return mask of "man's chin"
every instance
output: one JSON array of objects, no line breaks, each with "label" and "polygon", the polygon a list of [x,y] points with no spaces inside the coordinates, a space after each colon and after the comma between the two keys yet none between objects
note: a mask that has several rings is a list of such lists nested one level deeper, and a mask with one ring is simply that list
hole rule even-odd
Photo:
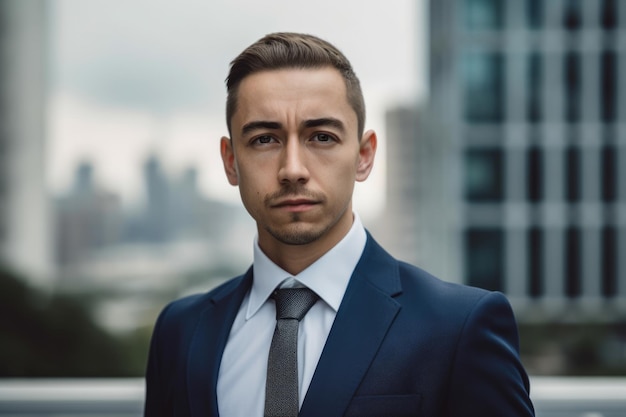
[{"label": "man's chin", "polygon": [[324,234],[325,230],[322,229],[318,230],[301,224],[299,225],[291,225],[280,229],[266,228],[266,229],[271,236],[278,241],[284,244],[297,246],[310,244],[320,239]]}]

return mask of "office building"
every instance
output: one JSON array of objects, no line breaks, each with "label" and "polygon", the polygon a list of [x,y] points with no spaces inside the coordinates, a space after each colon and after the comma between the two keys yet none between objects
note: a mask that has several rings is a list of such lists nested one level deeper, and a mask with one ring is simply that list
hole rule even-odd
[{"label": "office building", "polygon": [[35,284],[49,286],[53,272],[49,228],[48,202],[44,184],[46,81],[46,1],[35,1],[5,0],[0,3],[0,55],[2,59],[0,67],[0,263],[15,270]]},{"label": "office building", "polygon": [[456,180],[446,191],[459,210],[450,220],[457,230],[452,259],[467,284],[504,291],[527,319],[539,310],[543,315],[581,312],[602,318],[625,313],[626,288],[626,2],[615,0],[436,0],[430,2],[430,113],[445,135],[429,139],[449,141],[453,162],[448,172]]}]

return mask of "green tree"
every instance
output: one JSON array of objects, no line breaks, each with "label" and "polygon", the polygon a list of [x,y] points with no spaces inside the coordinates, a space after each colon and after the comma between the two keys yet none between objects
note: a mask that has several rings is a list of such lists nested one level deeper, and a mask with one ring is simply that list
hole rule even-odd
[{"label": "green tree", "polygon": [[143,366],[137,364],[144,359],[137,351],[143,351],[147,342],[135,341],[134,348],[129,350],[128,341],[116,339],[95,324],[86,308],[79,301],[68,296],[45,294],[26,285],[26,281],[11,271],[0,268],[0,377],[92,377],[115,376],[136,376],[141,374]]}]

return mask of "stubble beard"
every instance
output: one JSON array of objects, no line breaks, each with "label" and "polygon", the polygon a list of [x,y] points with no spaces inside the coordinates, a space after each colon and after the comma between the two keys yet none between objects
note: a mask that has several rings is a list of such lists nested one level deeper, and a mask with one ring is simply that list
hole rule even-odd
[{"label": "stubble beard", "polygon": [[312,243],[321,238],[336,222],[336,221],[318,229],[312,229],[306,230],[302,222],[300,213],[291,213],[291,224],[284,230],[278,230],[266,225],[265,229],[273,238],[282,243],[288,245],[304,245]]},{"label": "stubble beard", "polygon": [[[339,222],[349,205],[349,200],[340,214],[326,223],[326,224],[315,221],[307,227],[306,221],[304,219],[304,213],[290,213],[290,223],[279,228],[275,228],[266,223],[263,227],[272,237],[282,244],[291,245],[306,245],[317,241],[329,232]],[[312,192],[308,190],[300,184],[287,184],[277,192],[266,197],[264,201],[266,208],[270,209],[276,200],[290,196],[299,197],[307,197],[324,205],[326,201],[324,195]],[[320,220],[323,222],[326,218]]]}]

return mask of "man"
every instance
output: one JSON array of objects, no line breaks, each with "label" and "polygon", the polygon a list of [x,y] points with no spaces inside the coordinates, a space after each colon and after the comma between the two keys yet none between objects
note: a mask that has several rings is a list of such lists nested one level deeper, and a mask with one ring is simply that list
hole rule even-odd
[{"label": "man", "polygon": [[[244,274],[209,292],[173,302],[162,311],[154,331],[147,373],[146,416],[234,416],[291,415],[327,417],[338,416],[533,416],[528,379],[519,359],[517,326],[504,295],[441,281],[423,271],[392,258],[368,235],[351,206],[354,182],[366,180],[372,168],[378,140],[374,131],[364,131],[365,110],[359,82],[347,59],[332,45],[308,34],[278,33],[269,35],[249,47],[233,61],[227,81],[227,121],[230,138],[221,138],[220,149],[228,182],[239,187],[243,204],[257,224],[253,266]],[[282,317],[284,293],[309,296],[298,317]]]}]

